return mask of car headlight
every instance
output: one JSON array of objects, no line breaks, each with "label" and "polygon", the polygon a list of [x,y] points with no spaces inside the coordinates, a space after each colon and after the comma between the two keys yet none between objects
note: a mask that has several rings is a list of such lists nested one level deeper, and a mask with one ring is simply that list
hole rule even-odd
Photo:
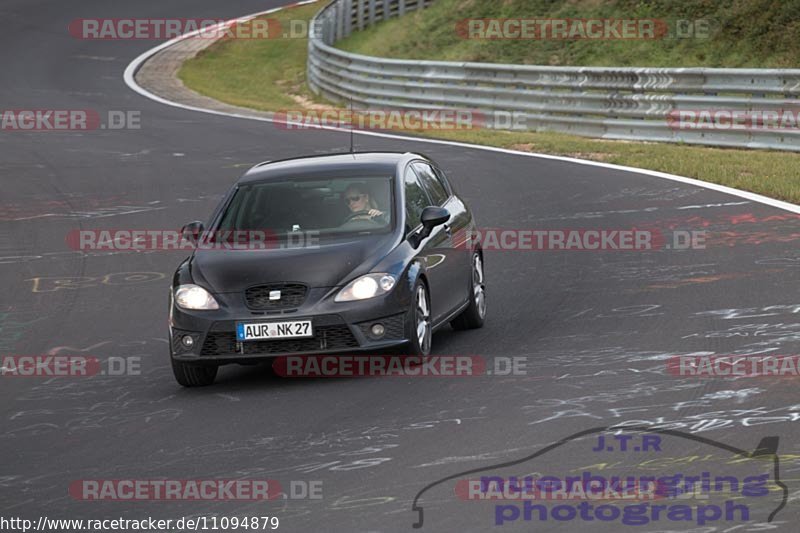
[{"label": "car headlight", "polygon": [[335,298],[335,302],[342,302],[368,299],[377,296],[390,292],[396,283],[396,277],[383,273],[375,273],[362,276],[352,281],[343,288]]},{"label": "car headlight", "polygon": [[219,309],[219,305],[211,294],[205,289],[197,285],[189,284],[184,285],[180,285],[175,292],[175,301],[179,307],[192,310],[214,310]]}]

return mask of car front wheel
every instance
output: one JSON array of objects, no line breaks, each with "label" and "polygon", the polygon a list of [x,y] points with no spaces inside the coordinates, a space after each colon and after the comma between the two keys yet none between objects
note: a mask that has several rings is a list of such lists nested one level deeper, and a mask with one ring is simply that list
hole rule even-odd
[{"label": "car front wheel", "polygon": [[427,286],[423,280],[418,279],[414,288],[414,297],[412,303],[412,308],[410,314],[411,320],[409,348],[409,355],[422,356],[426,356],[430,354],[431,349],[432,331],[430,298]]},{"label": "car front wheel", "polygon": [[194,387],[211,385],[215,380],[218,370],[218,366],[214,365],[203,366],[186,363],[171,358],[173,372],[176,380],[179,384],[185,387]]}]

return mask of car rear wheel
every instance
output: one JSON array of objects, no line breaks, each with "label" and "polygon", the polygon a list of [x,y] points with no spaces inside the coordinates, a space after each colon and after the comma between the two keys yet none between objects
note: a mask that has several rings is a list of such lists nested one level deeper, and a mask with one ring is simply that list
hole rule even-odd
[{"label": "car rear wheel", "polygon": [[173,372],[176,380],[179,384],[185,387],[194,387],[211,385],[215,380],[218,370],[218,366],[214,365],[203,366],[177,361],[171,358]]},{"label": "car rear wheel", "polygon": [[430,299],[428,289],[423,280],[417,280],[414,290],[414,296],[411,313],[411,332],[409,346],[409,355],[422,356],[430,355],[432,336],[432,327],[430,311]]},{"label": "car rear wheel", "polygon": [[477,329],[483,326],[486,313],[485,284],[485,280],[483,262],[481,255],[476,252],[472,258],[472,274],[470,298],[470,302],[466,309],[458,316],[451,321],[451,326],[456,330]]}]

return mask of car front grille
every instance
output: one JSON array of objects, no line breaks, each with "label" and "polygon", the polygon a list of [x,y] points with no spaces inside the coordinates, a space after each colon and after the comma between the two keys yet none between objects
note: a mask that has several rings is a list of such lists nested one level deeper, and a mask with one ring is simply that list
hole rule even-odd
[{"label": "car front grille", "polygon": [[351,348],[357,348],[359,344],[347,325],[314,326],[314,337],[293,339],[283,339],[242,342],[242,352],[237,351],[237,343],[235,331],[210,331],[206,338],[201,351],[201,356],[239,355],[277,355],[297,353],[318,352]]},{"label": "car front grille", "polygon": [[[245,290],[245,298],[246,304],[250,309],[259,310],[274,310],[292,308],[297,308],[304,302],[307,294],[307,287],[301,284],[285,283],[275,283],[251,287]],[[269,296],[272,291],[280,291],[280,298],[275,300],[270,300]]]}]

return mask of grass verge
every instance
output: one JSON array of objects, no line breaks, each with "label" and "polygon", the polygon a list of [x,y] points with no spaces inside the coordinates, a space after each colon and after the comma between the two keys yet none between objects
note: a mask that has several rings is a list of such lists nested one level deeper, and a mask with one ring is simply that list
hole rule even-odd
[{"label": "grass verge", "polygon": [[[314,98],[305,83],[307,38],[249,39],[234,39],[224,38],[202,51],[193,59],[184,64],[177,75],[185,85],[200,93],[230,104],[266,111],[275,111],[281,109],[294,109]],[[262,18],[278,18],[282,28],[289,28],[293,21],[308,21],[323,5],[322,1],[317,3],[280,11]]]},{"label": "grass verge", "polygon": [[[533,152],[574,157],[665,172],[720,184],[795,203],[800,203],[800,155],[786,152],[707,148],[663,143],[643,143],[592,139],[556,133],[510,132],[492,130],[432,131],[398,130],[404,133]],[[216,43],[185,64],[179,73],[180,79],[193,90],[224,102],[265,111],[319,107],[323,105],[308,89],[305,82],[307,43],[305,38],[264,40],[224,40]],[[318,3],[277,13],[282,20],[308,20],[324,3]]]}]

